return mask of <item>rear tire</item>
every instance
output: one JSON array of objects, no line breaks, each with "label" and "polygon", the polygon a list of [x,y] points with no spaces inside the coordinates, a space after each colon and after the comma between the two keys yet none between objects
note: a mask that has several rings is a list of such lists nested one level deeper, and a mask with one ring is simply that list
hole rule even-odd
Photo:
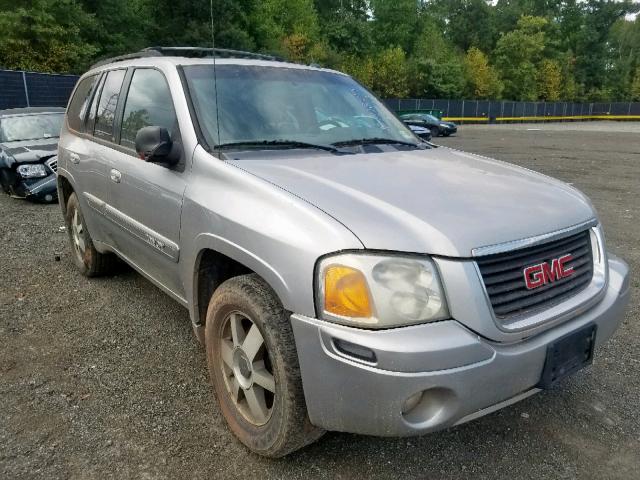
[{"label": "rear tire", "polygon": [[223,283],[213,294],[208,307],[205,331],[205,340],[209,372],[222,413],[232,431],[244,445],[257,454],[274,458],[286,455],[318,439],[325,432],[312,425],[308,419],[295,343],[288,315],[273,290],[255,273],[232,278]]},{"label": "rear tire", "polygon": [[116,269],[119,262],[115,255],[108,253],[103,254],[96,250],[85,223],[76,194],[72,193],[68,199],[65,219],[66,227],[69,237],[74,262],[80,271],[82,275],[89,277],[99,276],[111,273]]},{"label": "rear tire", "polygon": [[432,137],[433,138],[435,138],[439,136],[440,132],[439,128],[435,127],[431,127],[430,129]]}]

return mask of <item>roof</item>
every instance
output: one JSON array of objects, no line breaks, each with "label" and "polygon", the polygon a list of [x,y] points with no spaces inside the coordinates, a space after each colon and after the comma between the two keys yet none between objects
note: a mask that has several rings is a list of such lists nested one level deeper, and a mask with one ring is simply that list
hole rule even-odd
[{"label": "roof", "polygon": [[97,72],[112,68],[121,68],[145,66],[157,66],[164,65],[178,66],[211,64],[215,63],[219,65],[227,64],[265,66],[330,71],[334,73],[342,73],[314,65],[308,65],[290,62],[275,56],[235,50],[192,47],[150,47],[139,52],[103,60],[93,65],[88,72]]},{"label": "roof", "polygon": [[64,113],[66,108],[58,107],[28,107],[26,108],[16,108],[10,109],[0,110],[0,117],[10,116],[17,115],[26,115],[42,113]]},{"label": "roof", "polygon": [[121,61],[142,58],[171,56],[172,57],[195,58],[237,58],[278,61],[284,61],[276,56],[245,51],[217,48],[189,47],[167,47],[157,46],[146,48],[138,52],[105,59],[98,62],[91,66],[91,69]]}]

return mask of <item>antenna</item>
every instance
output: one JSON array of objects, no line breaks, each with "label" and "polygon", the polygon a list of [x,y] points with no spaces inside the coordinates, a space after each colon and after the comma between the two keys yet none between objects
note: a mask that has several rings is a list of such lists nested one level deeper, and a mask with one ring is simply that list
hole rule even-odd
[{"label": "antenna", "polygon": [[217,138],[217,142],[219,146],[221,144],[220,131],[219,106],[218,101],[217,80],[216,61],[215,38],[214,28],[213,7],[213,0],[210,0],[210,14],[211,32],[211,36],[213,64],[214,86],[214,95],[216,110],[216,118]]}]

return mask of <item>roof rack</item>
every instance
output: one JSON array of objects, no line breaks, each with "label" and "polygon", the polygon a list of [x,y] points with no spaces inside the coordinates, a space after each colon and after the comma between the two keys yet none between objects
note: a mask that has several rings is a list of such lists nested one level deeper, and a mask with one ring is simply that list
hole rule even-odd
[{"label": "roof rack", "polygon": [[237,58],[252,59],[274,61],[284,61],[283,58],[272,55],[236,50],[220,48],[190,47],[165,47],[157,46],[146,48],[138,52],[105,59],[99,61],[91,66],[92,69],[112,63],[122,61],[133,59],[152,57],[173,56],[189,58],[211,58],[215,57],[228,58]]}]

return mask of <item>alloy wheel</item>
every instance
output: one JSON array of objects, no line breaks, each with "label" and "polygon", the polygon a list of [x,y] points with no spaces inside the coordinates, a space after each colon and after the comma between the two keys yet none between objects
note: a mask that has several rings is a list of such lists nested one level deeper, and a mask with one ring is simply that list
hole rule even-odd
[{"label": "alloy wheel", "polygon": [[257,426],[263,425],[268,422],[274,407],[276,389],[272,366],[263,336],[258,327],[247,315],[237,311],[229,314],[224,320],[220,339],[221,365],[227,391],[237,409],[247,421]]},{"label": "alloy wheel", "polygon": [[73,242],[75,251],[81,261],[84,261],[84,255],[86,247],[84,237],[84,229],[81,217],[79,213],[78,209],[74,209],[73,216],[71,224]]}]

